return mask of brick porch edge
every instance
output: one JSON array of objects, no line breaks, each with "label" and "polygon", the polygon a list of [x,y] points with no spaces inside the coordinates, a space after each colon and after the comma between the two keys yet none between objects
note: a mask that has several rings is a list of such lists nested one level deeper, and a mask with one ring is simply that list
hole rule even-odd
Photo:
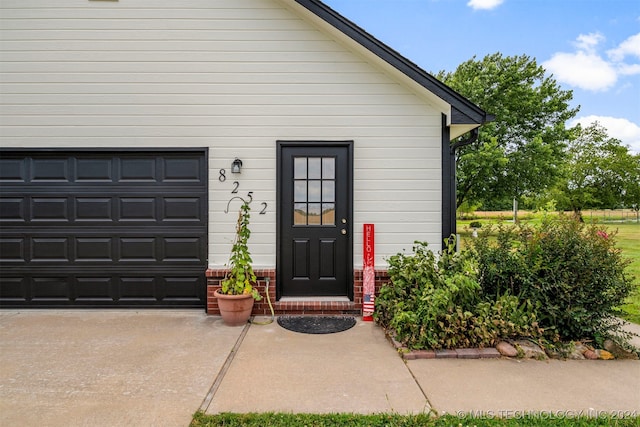
[{"label": "brick porch edge", "polygon": [[[271,314],[266,297],[267,277],[269,288],[269,295],[276,315],[285,314],[329,314],[338,315],[342,314],[361,315],[362,311],[363,273],[361,269],[354,270],[353,281],[353,300],[344,302],[338,301],[290,301],[284,302],[276,301],[276,269],[255,269],[254,272],[259,280],[254,286],[263,297],[263,299],[254,303],[252,314],[260,316]],[[219,315],[219,310],[214,293],[215,289],[219,287],[227,272],[227,269],[209,269],[205,272],[207,283],[207,303],[206,312],[210,315]],[[380,287],[390,281],[386,270],[375,270],[375,293],[378,294]]]}]

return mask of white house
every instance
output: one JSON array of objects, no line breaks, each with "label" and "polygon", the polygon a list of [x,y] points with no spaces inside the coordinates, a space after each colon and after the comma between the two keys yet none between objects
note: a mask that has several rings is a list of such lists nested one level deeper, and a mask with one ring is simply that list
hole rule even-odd
[{"label": "white house", "polygon": [[[436,251],[455,228],[455,193],[450,140],[469,133],[490,119],[485,112],[318,0],[3,0],[0,4],[1,59],[0,72],[0,220],[0,302],[3,307],[173,306],[205,307],[207,278],[214,285],[225,270],[241,199],[251,200],[251,252],[260,278],[268,278],[277,311],[309,311],[358,312],[361,298],[363,224],[375,224],[375,262],[379,281],[384,281],[385,259],[422,239]],[[232,163],[241,160],[240,173],[232,173]]]}]

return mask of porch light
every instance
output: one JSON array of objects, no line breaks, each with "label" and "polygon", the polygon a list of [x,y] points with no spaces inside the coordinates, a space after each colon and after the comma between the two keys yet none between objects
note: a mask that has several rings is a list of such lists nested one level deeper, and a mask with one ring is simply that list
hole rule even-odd
[{"label": "porch light", "polygon": [[243,162],[238,158],[236,157],[234,161],[232,162],[231,171],[233,173],[241,173],[241,170]]}]

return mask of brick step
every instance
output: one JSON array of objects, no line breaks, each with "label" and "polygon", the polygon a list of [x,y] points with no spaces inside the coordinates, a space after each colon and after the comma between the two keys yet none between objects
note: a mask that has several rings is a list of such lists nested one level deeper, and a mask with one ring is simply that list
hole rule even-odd
[{"label": "brick step", "polygon": [[316,315],[345,315],[343,314],[357,315],[361,315],[361,307],[351,301],[334,298],[285,298],[273,304],[274,310],[277,314],[297,315],[301,314]]}]

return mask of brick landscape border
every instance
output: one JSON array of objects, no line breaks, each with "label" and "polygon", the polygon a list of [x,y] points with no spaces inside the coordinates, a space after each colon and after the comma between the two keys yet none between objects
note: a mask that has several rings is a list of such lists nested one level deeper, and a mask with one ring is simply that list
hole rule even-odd
[{"label": "brick landscape border", "polygon": [[486,359],[501,358],[502,356],[498,350],[492,347],[488,348],[465,348],[449,350],[410,350],[397,341],[389,331],[385,331],[387,337],[404,360],[427,359]]}]

